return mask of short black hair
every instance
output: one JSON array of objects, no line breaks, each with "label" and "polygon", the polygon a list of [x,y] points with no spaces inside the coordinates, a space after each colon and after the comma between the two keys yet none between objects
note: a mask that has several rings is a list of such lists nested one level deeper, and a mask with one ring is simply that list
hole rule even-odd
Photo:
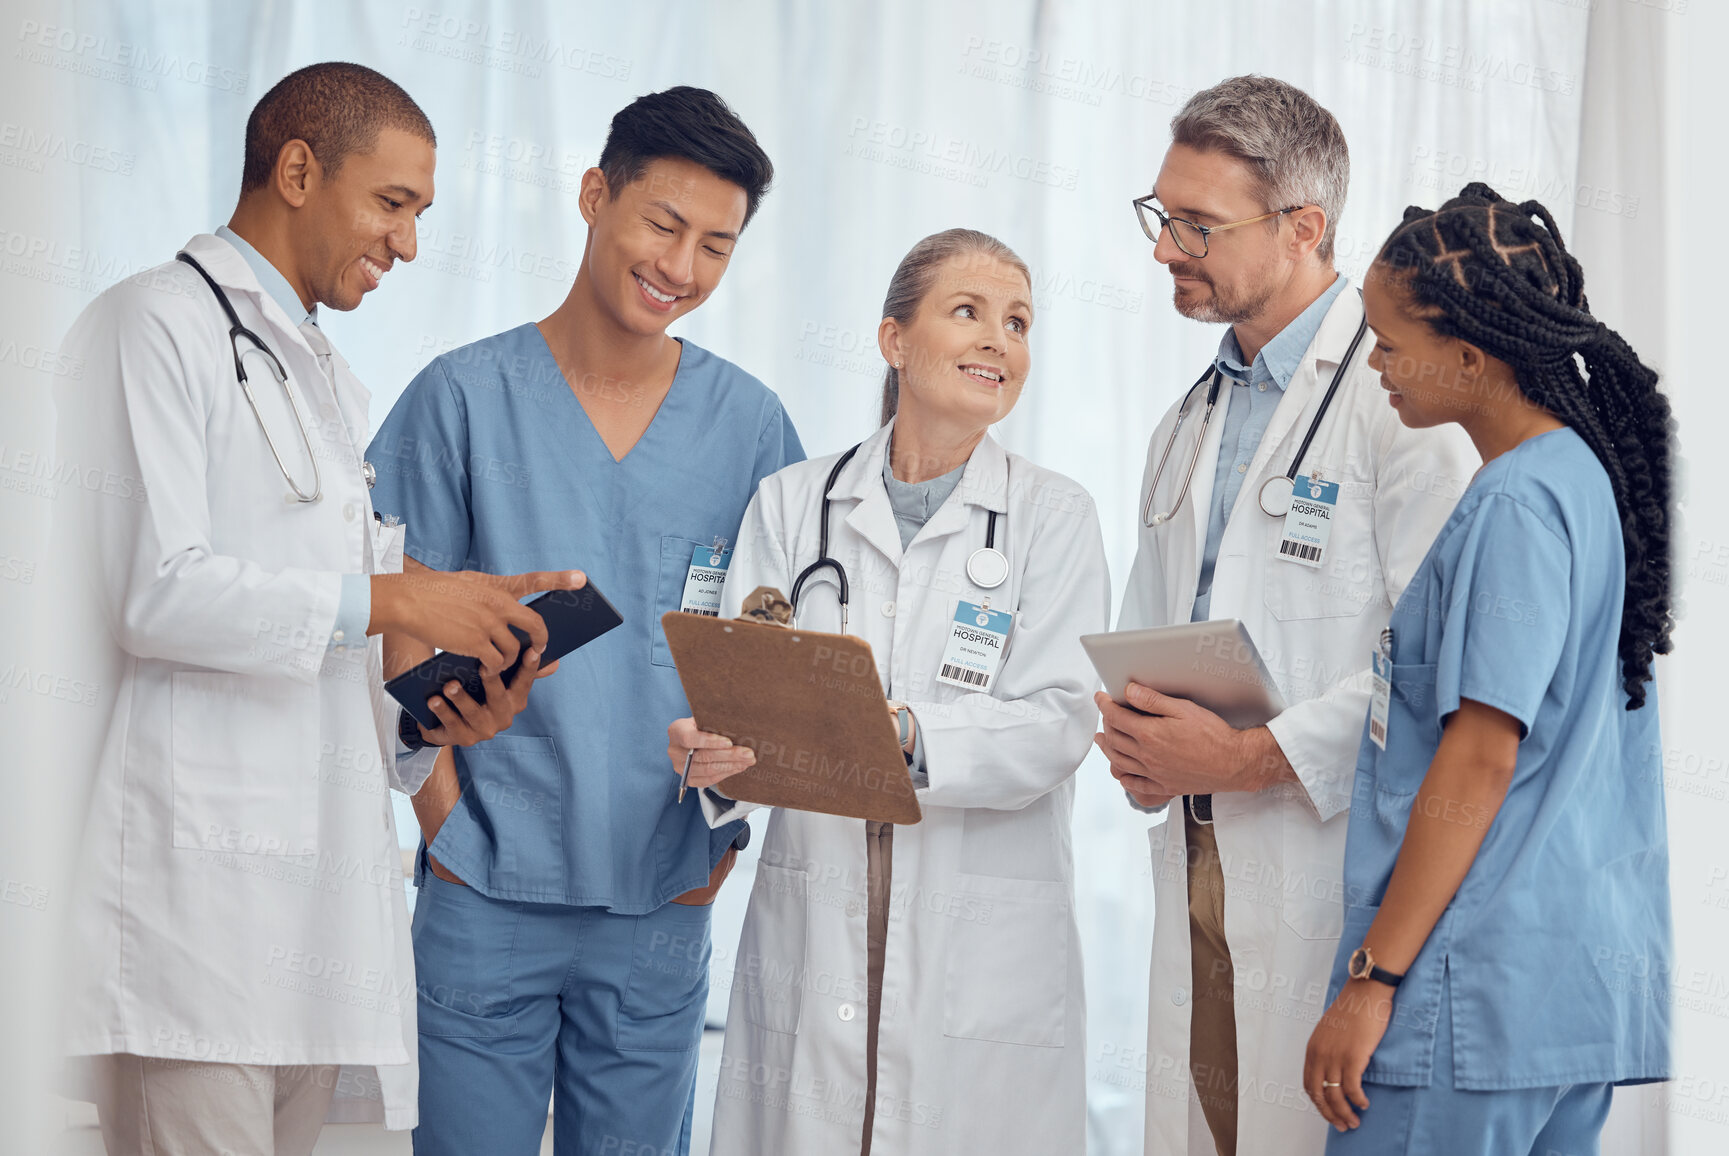
[{"label": "short black hair", "polygon": [[661,158],[686,159],[741,187],[748,197],[744,224],[748,224],[773,179],[773,165],[748,128],[719,95],[711,91],[691,86],[679,86],[638,98],[614,116],[598,164],[614,199],[625,186],[641,177],[649,161]]},{"label": "short black hair", "polygon": [[247,120],[241,194],[265,187],[282,148],[291,140],[304,140],[327,175],[334,175],[350,154],[372,150],[382,129],[393,128],[414,134],[436,148],[436,139],[430,120],[405,90],[379,72],[355,63],[325,62],[304,67],[285,76],[260,99]]}]

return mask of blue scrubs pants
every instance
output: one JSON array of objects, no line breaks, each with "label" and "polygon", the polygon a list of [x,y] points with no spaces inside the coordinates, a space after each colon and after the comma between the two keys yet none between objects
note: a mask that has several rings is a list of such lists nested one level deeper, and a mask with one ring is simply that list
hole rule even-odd
[{"label": "blue scrubs pants", "polygon": [[1600,1134],[1610,1108],[1613,1085],[1602,1083],[1491,1091],[1455,1089],[1450,999],[1444,987],[1435,1042],[1433,1077],[1430,1087],[1400,1087],[1363,1082],[1370,1108],[1358,1112],[1361,1123],[1355,1131],[1329,1131],[1326,1156],[1598,1156]]},{"label": "blue scrubs pants", "polygon": [[599,908],[503,901],[439,879],[427,870],[413,917],[419,1024],[419,1125],[412,1134],[416,1156],[536,1156],[552,1099],[555,1153],[567,1156],[683,1156],[688,1152],[699,1044],[705,1016],[710,945],[710,908],[669,903],[648,915],[619,915]]}]

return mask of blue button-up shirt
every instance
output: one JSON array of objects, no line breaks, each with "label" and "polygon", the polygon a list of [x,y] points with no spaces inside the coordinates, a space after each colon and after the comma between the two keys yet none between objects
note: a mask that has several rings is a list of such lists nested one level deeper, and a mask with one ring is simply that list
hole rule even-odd
[{"label": "blue button-up shirt", "polygon": [[1279,402],[1338,294],[1348,285],[1348,279],[1341,275],[1311,304],[1263,347],[1250,365],[1246,365],[1233,327],[1222,338],[1215,364],[1231,385],[1212,493],[1212,501],[1191,621],[1204,621],[1209,618],[1211,589],[1222,535],[1252,461]]},{"label": "blue button-up shirt", "polygon": [[279,305],[294,324],[299,325],[309,322],[317,325],[317,306],[315,302],[310,310],[303,306],[298,294],[279,270],[253,246],[225,224],[215,229],[215,235],[230,244],[240,254],[254,274],[264,291]]}]

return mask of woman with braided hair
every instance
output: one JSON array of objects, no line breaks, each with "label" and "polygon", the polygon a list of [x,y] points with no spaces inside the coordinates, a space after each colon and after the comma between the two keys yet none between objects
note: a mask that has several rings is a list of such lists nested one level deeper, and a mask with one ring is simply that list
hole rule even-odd
[{"label": "woman with braided hair", "polygon": [[1375,663],[1376,690],[1357,767],[1344,870],[1347,913],[1326,1011],[1308,1043],[1303,1087],[1332,1125],[1328,1153],[1594,1153],[1614,1086],[1669,1078],[1671,944],[1661,757],[1652,660],[1670,649],[1670,409],[1655,376],[1620,337],[1588,312],[1581,270],[1542,204],[1512,204],[1477,182],[1435,211],[1409,208],[1365,278],[1365,312],[1377,342],[1370,360],[1406,426],[1462,425],[1485,460],[1396,607]]}]

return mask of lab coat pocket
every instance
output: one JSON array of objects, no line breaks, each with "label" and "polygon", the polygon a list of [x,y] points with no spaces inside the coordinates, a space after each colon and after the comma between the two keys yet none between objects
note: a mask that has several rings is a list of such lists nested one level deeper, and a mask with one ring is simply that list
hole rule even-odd
[{"label": "lab coat pocket", "polygon": [[553,738],[505,733],[460,751],[470,776],[462,797],[476,813],[477,825],[495,839],[493,880],[512,893],[554,896],[565,894],[562,807],[564,773]]},{"label": "lab coat pocket", "polygon": [[1343,849],[1345,832],[1349,819],[1348,810],[1321,824],[1307,807],[1292,807],[1281,817],[1283,862],[1279,865],[1283,883],[1279,900],[1285,926],[1298,937],[1309,940],[1335,941],[1340,936],[1344,919]]},{"label": "lab coat pocket", "polygon": [[1371,486],[1345,481],[1331,520],[1327,543],[1319,565],[1314,567],[1281,557],[1278,552],[1286,519],[1264,515],[1257,506],[1252,512],[1266,523],[1264,548],[1269,555],[1262,595],[1267,609],[1277,620],[1286,621],[1355,616],[1372,603],[1380,605],[1384,598],[1373,538],[1374,511]]},{"label": "lab coat pocket", "polygon": [[1399,812],[1408,812],[1410,799],[1419,789],[1437,750],[1441,735],[1436,692],[1437,664],[1396,664],[1392,666],[1386,744],[1382,751],[1365,742],[1364,749],[1372,755],[1373,777],[1378,807],[1392,801]]},{"label": "lab coat pocket", "polygon": [[1070,944],[1070,886],[1062,882],[1025,880],[958,873],[954,878],[954,901],[950,906],[951,929],[946,961],[943,1032],[945,1036],[1028,1046],[1057,1047],[1065,1046]]},{"label": "lab coat pocket", "polygon": [[732,999],[742,1002],[745,1020],[761,1029],[793,1034],[799,1030],[807,951],[807,876],[803,871],[758,862],[749,908],[740,939],[732,986]]},{"label": "lab coat pocket", "polygon": [[659,619],[663,614],[679,610],[683,600],[683,592],[694,552],[698,547],[711,544],[675,535],[663,535],[657,589],[652,623],[650,624],[651,650],[650,660],[653,665],[669,667],[676,666]]},{"label": "lab coat pocket", "polygon": [[285,680],[224,673],[174,672],[171,697],[173,841],[175,847],[250,854],[307,855],[317,850],[319,776],[318,739],[318,686]]},{"label": "lab coat pocket", "polygon": [[373,523],[373,554],[374,574],[400,574],[403,570],[403,556],[406,526],[402,522],[387,526],[375,519]]}]

